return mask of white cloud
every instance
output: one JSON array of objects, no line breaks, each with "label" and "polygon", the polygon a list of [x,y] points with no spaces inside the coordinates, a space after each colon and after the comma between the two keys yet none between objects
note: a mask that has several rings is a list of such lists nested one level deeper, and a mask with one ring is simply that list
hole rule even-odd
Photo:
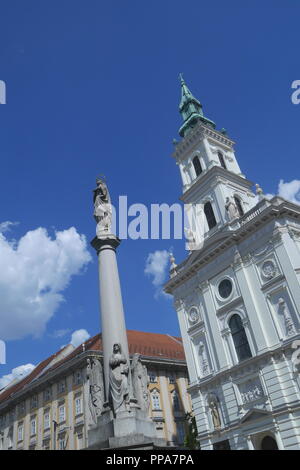
[{"label": "white cloud", "polygon": [[11,382],[16,379],[16,380],[20,380],[22,379],[32,372],[32,370],[36,367],[32,364],[25,364],[27,365],[22,365],[17,367],[13,369],[12,370],[10,374],[4,375],[0,378],[0,390],[5,387]]},{"label": "white cloud", "polygon": [[294,180],[285,183],[283,180],[280,180],[278,187],[278,195],[285,199],[297,204],[300,204],[300,180]]},{"label": "white cloud", "polygon": [[154,252],[149,254],[147,258],[144,273],[152,278],[152,283],[156,288],[155,295],[156,299],[159,295],[163,295],[169,297],[169,295],[165,294],[162,289],[162,285],[166,279],[167,269],[169,261],[169,252],[166,250],[157,251]]},{"label": "white cloud", "polygon": [[74,331],[72,334],[70,343],[76,348],[77,347],[88,339],[90,338],[90,334],[84,329],[81,329]]},{"label": "white cloud", "polygon": [[11,227],[15,226],[19,224],[19,222],[16,222],[7,221],[0,223],[0,233],[5,233],[11,230]]},{"label": "white cloud", "polygon": [[[276,194],[281,197],[291,202],[298,204],[300,204],[300,180],[296,180],[296,179],[289,182],[285,182],[281,179],[278,185],[277,193]],[[269,193],[264,195],[267,199],[271,199],[275,196],[274,195]]]},{"label": "white cloud", "polygon": [[92,260],[88,251],[85,237],[77,232],[75,227],[62,231],[57,231],[53,240],[48,234],[46,229],[40,228],[28,232],[18,241],[9,241],[4,235],[0,234],[0,330],[0,337],[4,340],[19,339],[28,335],[40,336],[44,330],[48,321],[57,310],[64,299],[62,293],[70,282],[72,276],[81,273],[83,268]]}]

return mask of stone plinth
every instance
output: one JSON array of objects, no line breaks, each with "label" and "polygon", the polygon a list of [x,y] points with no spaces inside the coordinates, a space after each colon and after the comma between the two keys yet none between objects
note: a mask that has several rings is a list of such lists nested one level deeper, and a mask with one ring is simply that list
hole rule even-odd
[{"label": "stone plinth", "polygon": [[129,411],[119,412],[115,417],[111,411],[107,411],[98,418],[97,425],[90,429],[88,435],[89,449],[94,450],[99,449],[134,448],[134,447],[147,449],[157,447],[164,447],[166,443],[164,440],[156,437],[155,425],[143,412],[137,409]]}]

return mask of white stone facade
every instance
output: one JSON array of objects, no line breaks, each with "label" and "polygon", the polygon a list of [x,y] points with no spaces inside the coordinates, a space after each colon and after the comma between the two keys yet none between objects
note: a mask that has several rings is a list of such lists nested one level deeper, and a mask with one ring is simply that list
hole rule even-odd
[{"label": "white stone facade", "polygon": [[[300,381],[297,368],[292,360],[294,342],[300,338],[300,207],[277,197],[269,201],[262,197],[258,199],[251,190],[251,184],[241,173],[232,149],[233,141],[201,123],[178,144],[174,155],[181,172],[183,183],[183,201],[195,204],[210,200],[217,224],[210,229],[206,225],[203,248],[190,253],[187,259],[177,267],[164,289],[174,296],[174,304],[177,312],[186,355],[191,384],[189,389],[196,418],[201,449],[229,448],[234,449],[259,449],[274,445],[281,449],[300,449]],[[236,194],[240,200],[243,210],[237,219],[229,220],[225,208],[226,197],[233,198]],[[197,177],[191,162],[196,153],[200,158],[202,171]],[[215,156],[222,151],[225,163],[225,168]]]}]

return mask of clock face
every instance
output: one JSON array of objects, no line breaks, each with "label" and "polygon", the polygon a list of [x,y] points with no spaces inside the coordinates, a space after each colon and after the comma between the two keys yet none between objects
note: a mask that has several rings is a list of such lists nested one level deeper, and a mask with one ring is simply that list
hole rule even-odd
[{"label": "clock face", "polygon": [[189,312],[189,319],[191,323],[194,323],[198,321],[199,319],[199,313],[197,308],[196,307],[192,307]]}]

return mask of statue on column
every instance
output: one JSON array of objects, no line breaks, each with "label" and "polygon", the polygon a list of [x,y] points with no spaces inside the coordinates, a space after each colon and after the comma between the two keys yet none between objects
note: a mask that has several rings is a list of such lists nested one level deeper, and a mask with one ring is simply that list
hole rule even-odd
[{"label": "statue on column", "polygon": [[226,197],[225,206],[229,219],[229,221],[231,221],[239,217],[239,213],[236,204],[228,197]]},{"label": "statue on column", "polygon": [[106,184],[101,178],[97,178],[96,183],[97,187],[93,190],[94,194],[93,196],[94,208],[94,217],[97,223],[96,234],[98,236],[100,236],[111,231],[112,221],[112,210],[111,201],[108,189]]},{"label": "statue on column", "polygon": [[135,398],[136,398],[141,409],[147,413],[149,408],[150,402],[150,396],[148,388],[149,381],[148,378],[147,370],[146,366],[142,364],[140,354],[134,354],[132,362],[132,378],[133,390]]},{"label": "statue on column", "polygon": [[210,409],[211,413],[212,420],[214,428],[216,431],[220,430],[221,426],[221,421],[218,406],[218,400],[216,396],[212,394],[208,396],[208,405]]},{"label": "statue on column", "polygon": [[110,358],[109,363],[110,368],[109,377],[109,386],[110,398],[114,413],[116,414],[121,411],[130,411],[130,398],[128,378],[129,371],[129,367],[128,362],[125,356],[122,352],[120,343],[115,343],[113,346],[113,352]]},{"label": "statue on column", "polygon": [[97,422],[97,417],[100,416],[103,408],[104,400],[104,391],[103,370],[101,362],[99,358],[96,357],[92,358],[87,358],[87,378],[89,381],[89,396],[88,403],[91,416],[92,420],[96,425]]}]

